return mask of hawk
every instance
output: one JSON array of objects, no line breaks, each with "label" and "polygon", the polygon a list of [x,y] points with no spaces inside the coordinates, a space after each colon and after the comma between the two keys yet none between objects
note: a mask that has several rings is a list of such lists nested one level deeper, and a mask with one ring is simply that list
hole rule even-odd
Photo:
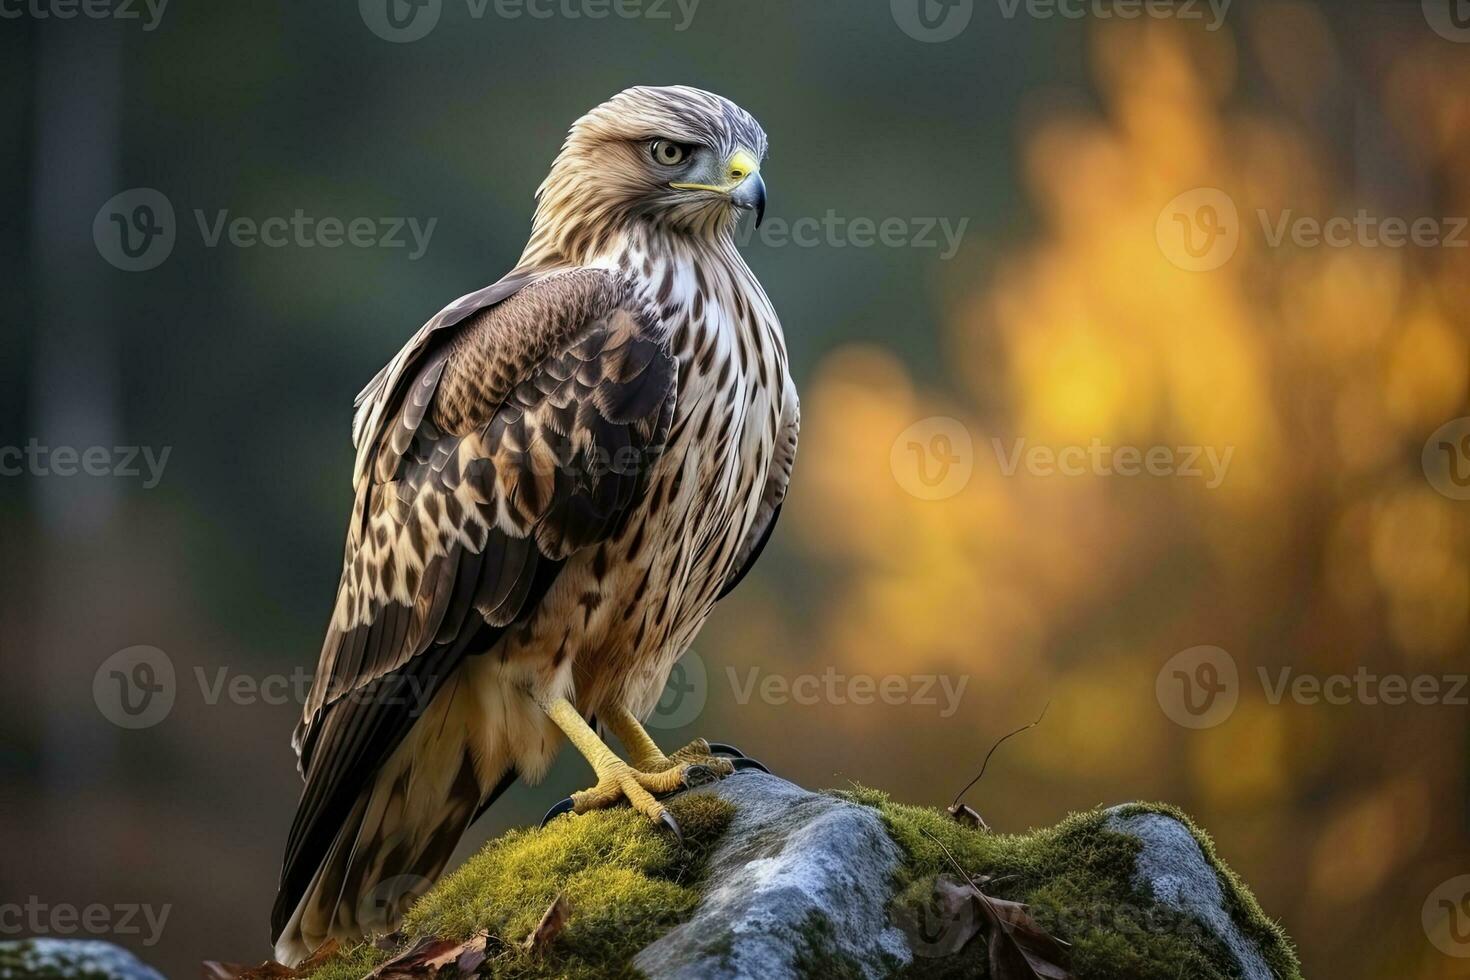
[{"label": "hawk", "polygon": [[[713,610],[756,561],[777,520],[795,457],[799,410],[780,324],[769,299],[735,247],[739,211],[764,212],[766,134],[750,114],[721,96],[690,87],[631,87],[576,121],[538,192],[530,239],[516,267],[497,283],[457,299],[425,324],[358,395],[354,420],[354,499],[336,603],[313,684],[293,739],[305,785],[288,841],[271,923],[277,960],[295,965],[328,939],[353,940],[394,924],[408,901],[439,876],[464,830],[516,779],[541,779],[565,736],[591,764],[597,783],[570,798],[577,812],[622,801],[678,832],[657,796],[689,782],[698,767],[729,772],[703,739],[667,756],[642,729],[674,666]],[[598,730],[611,731],[627,750],[626,762],[603,743]]]}]

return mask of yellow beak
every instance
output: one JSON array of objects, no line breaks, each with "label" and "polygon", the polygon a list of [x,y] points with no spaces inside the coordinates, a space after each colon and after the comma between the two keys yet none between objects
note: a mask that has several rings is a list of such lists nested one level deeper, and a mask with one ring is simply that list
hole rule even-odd
[{"label": "yellow beak", "polygon": [[714,184],[683,182],[674,182],[669,185],[676,189],[702,190],[720,193],[730,193],[750,176],[759,172],[759,163],[752,152],[743,148],[736,151],[727,162],[725,169],[726,182],[722,184]]}]

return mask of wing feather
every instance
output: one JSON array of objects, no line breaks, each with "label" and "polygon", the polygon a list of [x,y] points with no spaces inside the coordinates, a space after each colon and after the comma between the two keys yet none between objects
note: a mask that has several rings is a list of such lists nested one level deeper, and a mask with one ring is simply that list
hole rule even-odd
[{"label": "wing feather", "polygon": [[[306,785],[289,841],[273,923],[278,935],[377,771],[466,653],[488,650],[499,635],[531,613],[569,556],[611,534],[638,496],[648,465],[665,443],[675,395],[676,365],[656,320],[634,302],[625,280],[602,270],[577,270],[523,284],[488,310],[456,305],[425,326],[359,397],[357,491],[336,608],[323,647],[315,682],[294,737]],[[642,465],[618,469],[599,462],[632,452]]]}]

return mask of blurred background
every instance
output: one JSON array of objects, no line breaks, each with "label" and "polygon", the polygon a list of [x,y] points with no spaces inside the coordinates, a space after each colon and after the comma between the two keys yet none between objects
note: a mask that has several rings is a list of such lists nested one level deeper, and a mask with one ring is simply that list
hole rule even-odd
[{"label": "blurred background", "polygon": [[[0,904],[38,907],[40,931],[58,933],[54,908],[143,905],[168,915],[161,931],[100,930],[176,977],[196,974],[200,959],[262,960],[280,855],[300,785],[288,741],[334,596],[350,497],[352,395],[446,301],[500,277],[524,245],[535,190],[572,119],[627,84],[685,82],[721,92],[753,111],[770,134],[768,227],[747,236],[746,255],[782,315],[804,408],[800,455],[783,522],[753,576],[715,612],[652,722],[661,739],[724,738],[806,786],[875,785],[910,803],[948,804],[997,737],[1051,707],[1041,727],[1007,744],[969,800],[999,831],[1050,825],[1070,810],[1137,799],[1170,800],[1192,813],[1297,942],[1309,977],[1470,976],[1470,710],[1462,678],[1470,666],[1470,230],[1470,19],[1457,3],[1250,2],[1139,7],[998,0],[829,2],[532,0],[142,5],[33,0],[3,8],[0,274],[6,277],[0,364],[0,797]],[[473,830],[462,854],[587,782],[583,763],[567,752],[544,784],[512,790]]]}]

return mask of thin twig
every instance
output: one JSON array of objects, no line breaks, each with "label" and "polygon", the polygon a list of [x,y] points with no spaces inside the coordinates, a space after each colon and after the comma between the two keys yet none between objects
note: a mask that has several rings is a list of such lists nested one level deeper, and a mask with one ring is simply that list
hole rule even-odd
[{"label": "thin twig", "polygon": [[964,797],[972,787],[978,783],[985,773],[991,758],[1000,745],[1009,739],[1039,725],[1044,718],[1049,706],[1049,700],[1036,720],[1003,736],[992,745],[984,760],[980,771],[956,796],[951,806],[952,810],[958,807]]}]

